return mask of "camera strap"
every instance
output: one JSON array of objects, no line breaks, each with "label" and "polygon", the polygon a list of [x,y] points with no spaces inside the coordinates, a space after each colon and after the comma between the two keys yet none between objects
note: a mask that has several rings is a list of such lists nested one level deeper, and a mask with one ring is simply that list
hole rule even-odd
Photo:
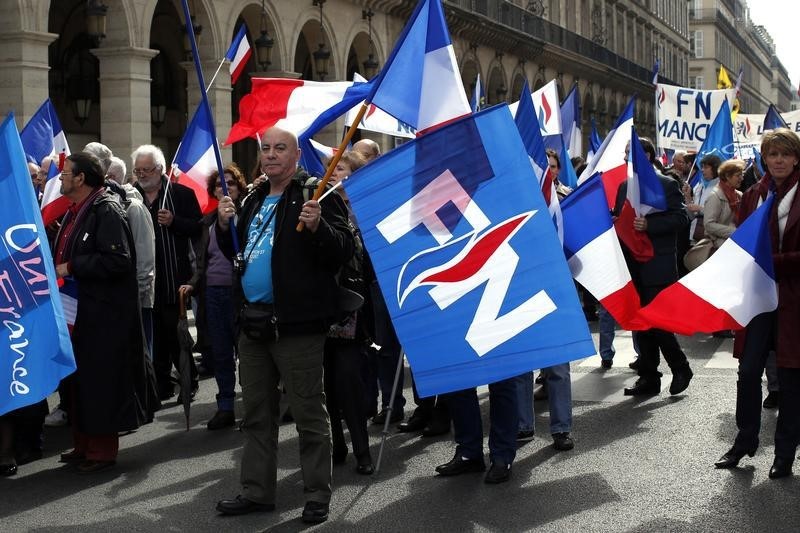
[{"label": "camera strap", "polygon": [[[248,264],[251,256],[255,249],[255,242],[258,242],[268,227],[270,226],[271,222],[277,211],[280,198],[270,213],[266,220],[261,223],[260,226],[259,232],[250,251],[244,259],[244,268]],[[259,210],[262,208],[259,206]]]}]

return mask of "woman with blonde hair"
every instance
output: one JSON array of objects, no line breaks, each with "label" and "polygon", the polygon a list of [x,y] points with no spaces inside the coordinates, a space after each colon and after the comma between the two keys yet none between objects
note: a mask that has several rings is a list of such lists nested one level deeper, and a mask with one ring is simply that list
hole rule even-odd
[{"label": "woman with blonde hair", "polygon": [[780,478],[792,475],[792,466],[800,439],[800,352],[796,349],[800,342],[800,328],[796,327],[800,319],[800,197],[797,193],[800,180],[800,139],[788,129],[780,128],[766,133],[762,138],[761,155],[767,170],[762,179],[744,193],[739,210],[739,224],[753,213],[771,194],[774,199],[771,210],[769,227],[774,273],[778,288],[778,308],[774,311],[763,313],[753,318],[742,333],[738,333],[734,352],[739,358],[736,407],[736,420],[738,431],[733,446],[714,464],[718,468],[732,468],[746,455],[753,456],[758,448],[761,417],[761,378],[769,351],[775,350],[777,357],[777,371],[780,390],[778,419],[775,431],[775,457],[769,473],[769,478]]}]

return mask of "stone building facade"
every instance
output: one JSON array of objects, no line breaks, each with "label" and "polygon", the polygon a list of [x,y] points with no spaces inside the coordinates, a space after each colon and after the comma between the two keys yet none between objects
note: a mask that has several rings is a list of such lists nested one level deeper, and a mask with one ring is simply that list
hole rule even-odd
[{"label": "stone building facade", "polygon": [[[48,96],[53,100],[70,142],[76,148],[97,139],[124,156],[140,143],[152,142],[163,147],[169,158],[174,153],[200,95],[193,65],[185,53],[183,12],[179,0],[0,0],[0,114],[14,110],[20,127]],[[638,93],[637,123],[641,132],[651,135],[655,129],[651,72],[655,57],[661,58],[661,81],[684,85],[689,81],[689,12],[687,0],[443,0],[465,90],[470,91],[479,72],[485,83],[488,103],[517,100],[524,79],[534,89],[556,78],[562,98],[576,83],[581,94],[585,136],[592,115],[604,134],[633,93]],[[331,53],[324,80],[350,79],[355,71],[365,74],[364,62],[384,63],[414,6],[414,0],[322,0],[276,0],[189,0],[195,27],[199,29],[199,49],[207,82],[218,66],[241,22],[247,23],[251,44],[265,32],[272,41],[270,64],[257,64],[255,53],[239,81],[232,87],[225,66],[208,92],[220,138],[224,138],[238,114],[238,101],[250,90],[250,76],[288,76],[320,80],[313,54],[322,43]],[[223,150],[223,157],[250,167],[255,160],[256,142],[246,141]],[[89,7],[95,4],[107,5],[105,37],[99,40],[88,32]],[[321,140],[333,145],[342,133],[332,126]]]},{"label": "stone building facade", "polygon": [[763,26],[755,25],[750,19],[746,0],[690,0],[690,35],[691,57],[689,65],[689,85],[696,88],[716,88],[720,64],[726,68],[733,84],[741,66],[743,70],[743,78],[739,99],[742,112],[756,114],[765,112],[771,102],[781,111],[789,111],[794,91],[786,70],[775,53],[775,46],[768,32]]}]

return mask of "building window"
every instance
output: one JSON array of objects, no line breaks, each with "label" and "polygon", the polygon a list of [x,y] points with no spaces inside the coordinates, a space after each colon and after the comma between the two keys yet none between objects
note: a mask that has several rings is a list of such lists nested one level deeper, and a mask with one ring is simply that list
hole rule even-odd
[{"label": "building window", "polygon": [[697,30],[693,32],[693,36],[690,43],[690,50],[693,57],[698,58],[702,58],[704,54],[703,47],[703,30]]},{"label": "building window", "polygon": [[702,76],[693,76],[691,77],[690,78],[690,87],[694,89],[704,89],[704,77]]}]

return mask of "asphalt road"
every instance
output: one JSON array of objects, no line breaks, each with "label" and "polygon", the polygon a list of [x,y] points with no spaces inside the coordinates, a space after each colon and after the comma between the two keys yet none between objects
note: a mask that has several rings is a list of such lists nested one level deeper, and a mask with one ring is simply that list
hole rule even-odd
[{"label": "asphalt road", "polygon": [[[324,531],[631,531],[800,531],[800,476],[772,481],[766,476],[772,461],[775,411],[764,411],[761,448],[753,459],[747,458],[733,471],[716,470],[712,463],[729,447],[734,435],[735,363],[730,355],[731,341],[702,336],[681,339],[696,375],[686,393],[673,398],[666,392],[643,401],[623,397],[622,388],[636,379],[626,364],[633,358],[629,334],[621,332],[616,343],[618,352],[613,369],[601,371],[597,357],[573,363],[574,428],[575,450],[557,453],[551,446],[546,402],[537,402],[536,439],[520,447],[509,483],[490,487],[478,473],[447,479],[435,477],[433,467],[450,459],[454,447],[450,436],[428,439],[406,434],[392,434],[387,441],[381,472],[368,478],[355,474],[353,457],[334,470],[334,491],[329,522],[315,528]],[[122,439],[117,468],[91,476],[79,476],[58,463],[58,454],[69,448],[69,428],[46,428],[46,458],[20,468],[18,476],[0,480],[0,531],[93,532],[122,530],[156,532],[298,531],[308,527],[298,519],[304,503],[295,429],[291,424],[281,426],[278,500],[275,512],[231,518],[216,515],[215,501],[238,494],[238,464],[241,452],[241,434],[235,430],[208,432],[204,424],[214,412],[215,381],[206,379],[192,408],[191,431],[185,432],[182,408],[172,403],[157,414],[157,421]],[[381,429],[371,425],[373,458],[377,457]],[[483,407],[485,425],[489,415],[484,391]],[[662,380],[664,390],[669,387],[669,375]],[[410,405],[411,390],[404,391]]]}]

